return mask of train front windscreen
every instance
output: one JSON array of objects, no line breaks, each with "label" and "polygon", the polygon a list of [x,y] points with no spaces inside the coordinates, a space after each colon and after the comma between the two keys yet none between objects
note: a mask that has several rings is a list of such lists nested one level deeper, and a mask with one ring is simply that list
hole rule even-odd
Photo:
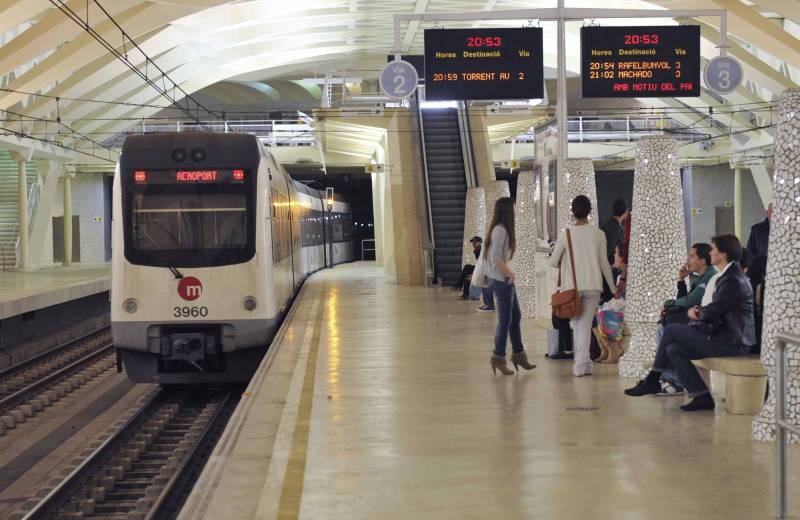
[{"label": "train front windscreen", "polygon": [[136,169],[123,173],[122,185],[126,256],[133,264],[169,267],[209,267],[242,263],[253,257],[255,251],[254,186],[254,172],[244,168],[203,169]]}]

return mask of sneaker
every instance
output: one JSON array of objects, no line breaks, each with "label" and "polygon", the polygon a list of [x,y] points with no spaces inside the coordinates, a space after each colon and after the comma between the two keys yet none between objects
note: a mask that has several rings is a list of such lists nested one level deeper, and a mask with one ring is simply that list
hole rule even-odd
[{"label": "sneaker", "polygon": [[634,387],[625,390],[624,393],[629,396],[641,396],[654,394],[658,394],[661,390],[661,385],[656,382],[652,383],[648,383],[644,380],[640,380]]},{"label": "sneaker", "polygon": [[704,394],[694,397],[689,403],[679,407],[684,411],[691,412],[701,410],[714,410],[715,406],[715,402],[713,398],[710,394]]},{"label": "sneaker", "polygon": [[545,355],[550,359],[573,359],[574,355],[571,353],[562,352],[558,352],[558,353],[551,355]]},{"label": "sneaker", "polygon": [[655,395],[660,396],[670,396],[683,395],[685,391],[683,387],[667,382],[661,382],[661,391]]},{"label": "sneaker", "polygon": [[483,306],[478,308],[477,307],[476,311],[481,312],[494,312],[496,308],[492,308],[487,306]]}]

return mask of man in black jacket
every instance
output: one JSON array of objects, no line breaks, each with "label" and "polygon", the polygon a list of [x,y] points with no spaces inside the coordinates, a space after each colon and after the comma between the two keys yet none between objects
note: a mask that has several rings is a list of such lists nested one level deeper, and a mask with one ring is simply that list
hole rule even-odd
[{"label": "man in black jacket", "polygon": [[[469,298],[471,283],[471,277],[476,265],[467,263],[463,267],[460,277],[456,284],[452,289],[455,290],[460,290],[463,294],[458,298],[464,300],[470,299]],[[479,236],[474,236],[470,241],[473,247],[473,252],[476,262],[480,255],[482,247],[482,238]]]},{"label": "man in black jacket", "polygon": [[609,263],[613,266],[614,262],[614,252],[618,246],[624,242],[624,230],[623,223],[627,217],[628,213],[627,203],[622,199],[616,199],[612,206],[612,217],[600,227],[606,237],[607,255]]},{"label": "man in black jacket", "polygon": [[708,410],[715,408],[715,403],[706,385],[691,361],[708,357],[736,356],[749,354],[751,346],[756,343],[754,324],[752,289],[738,262],[742,255],[742,246],[734,235],[723,235],[712,238],[711,261],[719,272],[709,281],[700,306],[690,308],[687,313],[691,321],[688,325],[676,324],[667,326],[658,347],[653,367],[647,377],[632,388],[625,390],[626,395],[637,396],[657,393],[661,390],[659,382],[662,372],[674,367],[693,401],[680,407],[685,411]]},{"label": "man in black jacket", "polygon": [[770,222],[772,214],[772,203],[770,203],[766,210],[766,216],[765,220],[752,226],[747,244],[747,248],[752,255],[753,256],[767,256],[768,243],[770,228]]}]

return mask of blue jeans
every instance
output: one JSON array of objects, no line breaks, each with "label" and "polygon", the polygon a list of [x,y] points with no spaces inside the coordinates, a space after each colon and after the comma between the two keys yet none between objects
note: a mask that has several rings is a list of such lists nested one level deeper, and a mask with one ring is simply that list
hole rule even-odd
[{"label": "blue jeans", "polygon": [[495,334],[495,344],[493,353],[498,356],[504,356],[506,352],[506,346],[509,336],[514,353],[524,351],[521,334],[521,312],[517,298],[514,285],[501,281],[490,279],[488,287],[496,299],[498,321]]},{"label": "blue jeans", "polygon": [[491,288],[491,278],[490,283],[488,287],[482,289],[482,294],[484,305],[488,308],[494,310],[495,308],[495,302],[493,290]]},{"label": "blue jeans", "polygon": [[653,367],[653,371],[662,373],[669,369],[674,368],[690,397],[705,394],[709,392],[702,378],[691,361],[695,359],[701,359],[709,357],[719,357],[745,355],[749,353],[750,346],[738,345],[730,345],[715,339],[693,326],[680,324],[671,324],[664,328],[663,335],[657,350]]},{"label": "blue jeans", "polygon": [[[679,387],[684,388],[684,383],[680,379],[677,374],[676,370],[672,369],[668,369],[661,373],[661,380],[664,382],[669,383],[675,387]],[[655,335],[657,345],[660,345],[663,334],[664,328],[662,325],[658,325]]]}]

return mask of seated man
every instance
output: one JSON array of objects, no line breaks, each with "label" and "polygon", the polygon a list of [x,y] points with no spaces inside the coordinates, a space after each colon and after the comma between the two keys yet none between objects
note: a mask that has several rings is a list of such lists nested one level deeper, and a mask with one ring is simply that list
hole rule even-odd
[{"label": "seated man", "polygon": [[[711,264],[710,252],[711,246],[705,243],[697,243],[690,248],[686,262],[680,269],[678,273],[678,289],[676,298],[663,302],[660,324],[656,332],[656,344],[660,343],[664,327],[671,324],[679,323],[686,324],[690,322],[686,312],[691,308],[700,304],[705,292],[708,282],[718,271]],[[662,392],[658,395],[677,395],[684,391],[682,383],[672,369],[662,374]]]},{"label": "seated man", "polygon": [[[462,293],[459,298],[464,300],[469,299],[471,277],[476,265],[467,263],[463,267],[460,277],[456,284],[452,289],[455,290],[460,290]],[[478,236],[474,236],[470,241],[473,247],[473,252],[476,262],[479,257],[482,247],[482,238]]]},{"label": "seated man", "polygon": [[710,254],[712,263],[719,272],[709,281],[699,307],[692,307],[687,313],[691,323],[668,325],[658,346],[653,367],[645,379],[639,381],[635,387],[625,390],[626,395],[637,396],[660,393],[661,389],[659,382],[662,373],[673,367],[680,378],[693,401],[680,407],[685,411],[708,410],[714,409],[715,403],[706,385],[691,360],[712,357],[747,355],[755,341],[753,310],[753,291],[738,262],[742,255],[742,245],[734,235],[722,235],[713,238]]}]

